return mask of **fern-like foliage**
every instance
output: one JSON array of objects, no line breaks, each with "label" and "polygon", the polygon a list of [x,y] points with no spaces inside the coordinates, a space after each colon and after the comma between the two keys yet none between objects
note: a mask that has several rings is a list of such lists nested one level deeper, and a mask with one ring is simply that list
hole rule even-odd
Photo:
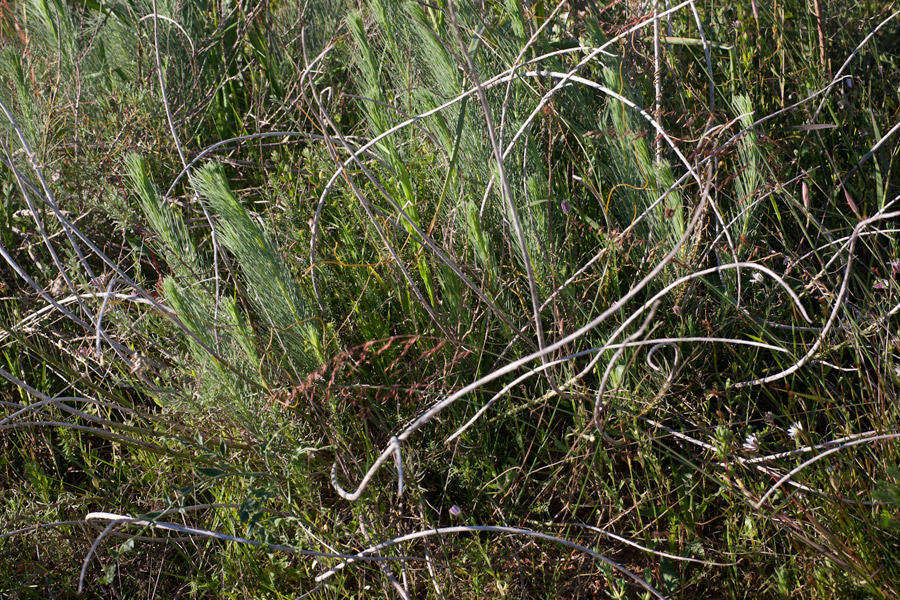
[{"label": "fern-like foliage", "polygon": [[[612,126],[616,138],[608,154],[610,161],[609,166],[614,175],[614,180],[625,182],[626,191],[615,196],[626,200],[616,205],[616,212],[627,222],[642,212],[673,184],[674,178],[670,164],[665,160],[655,163],[648,140],[653,138],[645,132],[654,130],[629,107],[617,100],[610,98],[606,115],[607,120]],[[680,238],[684,231],[683,199],[678,191],[672,191],[663,202],[659,203],[650,215],[650,232],[657,241],[670,243]],[[628,97],[629,93],[624,93],[625,83],[617,70],[605,67],[603,74],[606,86]]]},{"label": "fern-like foliage", "polygon": [[158,191],[151,181],[148,172],[148,167],[144,158],[136,154],[131,154],[126,157],[126,171],[139,202],[140,207],[150,226],[157,236],[153,241],[154,248],[162,254],[178,278],[182,280],[192,277],[198,278],[203,269],[198,251],[190,236],[182,214],[162,202]]},{"label": "fern-like foliage", "polygon": [[286,354],[286,360],[297,370],[308,369],[325,361],[321,332],[310,306],[290,269],[277,250],[274,240],[264,227],[252,219],[246,210],[232,193],[220,165],[213,163],[195,172],[191,179],[194,190],[202,200],[208,202],[216,215],[220,243],[234,256],[244,278],[245,290],[259,312],[268,321]]},{"label": "fern-like foliage", "polygon": [[[139,206],[153,234],[150,238],[150,246],[168,266],[169,273],[162,278],[160,288],[166,302],[182,323],[196,338],[184,336],[193,361],[184,370],[197,381],[199,391],[195,395],[201,409],[221,405],[222,399],[231,399],[233,409],[252,411],[254,407],[247,402],[250,382],[266,386],[261,377],[260,361],[252,328],[246,315],[232,297],[226,296],[216,299],[210,280],[211,270],[192,238],[180,210],[164,201],[149,176],[146,161],[137,154],[126,157],[126,171]],[[214,348],[217,354],[212,355],[206,348]]]},{"label": "fern-like foliage", "polygon": [[757,143],[757,134],[750,126],[753,121],[753,106],[749,96],[741,94],[735,96],[733,100],[734,109],[742,127],[747,129],[738,143],[738,149],[737,158],[739,162],[736,169],[735,189],[737,196],[734,210],[741,213],[739,220],[741,224],[741,236],[745,238],[750,232],[750,226],[754,211],[749,208],[762,181],[760,169],[762,160]]}]

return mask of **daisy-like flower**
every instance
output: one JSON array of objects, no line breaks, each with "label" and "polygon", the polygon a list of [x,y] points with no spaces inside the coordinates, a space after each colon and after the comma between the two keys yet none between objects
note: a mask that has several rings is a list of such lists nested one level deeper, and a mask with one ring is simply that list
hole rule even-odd
[{"label": "daisy-like flower", "polygon": [[754,434],[748,434],[742,447],[746,452],[750,453],[754,453],[758,451],[759,447],[759,442],[757,436]]},{"label": "daisy-like flower", "polygon": [[797,439],[799,435],[804,429],[802,423],[798,421],[794,423],[790,426],[788,430],[788,434],[791,439]]},{"label": "daisy-like flower", "polygon": [[751,281],[752,281],[757,284],[762,283],[764,278],[763,274],[759,271],[755,271],[751,276]]},{"label": "daisy-like flower", "polygon": [[129,362],[130,366],[129,373],[140,375],[147,371],[150,365],[149,361],[139,353],[136,352],[132,354]]}]

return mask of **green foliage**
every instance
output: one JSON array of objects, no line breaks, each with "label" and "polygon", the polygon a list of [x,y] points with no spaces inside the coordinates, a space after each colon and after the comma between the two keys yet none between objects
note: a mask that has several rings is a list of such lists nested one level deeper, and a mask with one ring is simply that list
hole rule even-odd
[{"label": "green foliage", "polygon": [[222,245],[230,251],[246,280],[244,288],[259,312],[268,321],[293,368],[309,368],[325,360],[321,329],[318,325],[300,287],[295,280],[290,269],[276,250],[273,238],[261,225],[252,219],[245,209],[232,194],[220,165],[212,164],[201,169],[190,177],[192,186],[202,201],[208,202],[217,218],[217,228]]},{"label": "green foliage", "polygon": [[[67,218],[106,255],[104,260],[61,223],[42,200],[42,186],[10,123],[0,124],[0,246],[40,287],[85,324],[69,322],[7,266],[0,277],[0,368],[55,400],[5,420],[42,397],[0,378],[0,597],[73,597],[85,557],[99,532],[79,524],[88,512],[105,511],[219,532],[230,542],[123,524],[99,543],[85,570],[88,596],[229,597],[394,597],[393,577],[411,597],[643,597],[620,572],[573,549],[514,536],[453,533],[382,548],[384,565],[352,563],[319,588],[313,578],[339,561],[284,552],[285,547],[346,554],[414,531],[459,525],[500,524],[560,535],[626,566],[669,597],[886,598],[897,597],[897,443],[885,441],[848,447],[802,469],[759,509],[755,503],[778,478],[813,455],[803,448],[864,431],[896,430],[899,343],[895,332],[900,252],[892,221],[880,221],[857,240],[845,296],[812,359],[790,377],[746,389],[732,384],[790,368],[817,340],[843,284],[848,235],[896,197],[896,143],[887,134],[898,113],[896,2],[825,2],[821,25],[807,2],[697,4],[703,35],[687,6],[661,19],[660,112],[655,111],[653,40],[644,3],[454,2],[459,45],[447,0],[159,1],[155,20],[152,2],[0,0],[0,96],[35,151],[34,161]],[[459,399],[401,443],[405,490],[398,498],[392,455],[356,502],[335,495],[330,474],[351,489],[402,429],[454,391],[534,352],[537,344],[525,258],[511,224],[516,210],[549,344],[577,331],[642,281],[685,234],[707,184],[741,259],[766,266],[798,294],[812,324],[770,278],[726,270],[678,284],[666,293],[643,334],[638,307],[681,277],[732,262],[718,219],[707,208],[673,260],[625,305],[578,338]],[[464,52],[472,60],[500,141],[513,207],[504,198],[480,100]],[[629,99],[644,112],[575,79],[538,104],[570,70]],[[657,136],[646,115],[660,122],[701,182]],[[647,22],[586,63],[585,54],[639,22]],[[60,278],[47,244],[60,256],[74,289]],[[384,135],[343,169],[348,152]],[[444,441],[483,408],[478,420],[450,442]],[[172,130],[192,164],[183,170]],[[23,194],[38,206],[41,236]],[[653,551],[640,550],[605,534],[614,533]],[[853,52],[840,81],[822,93]],[[621,354],[606,346],[632,336]],[[674,557],[735,564],[710,567]],[[606,394],[596,397],[608,366]]]},{"label": "green foliage", "polygon": [[750,99],[745,95],[736,95],[733,101],[734,110],[741,125],[747,131],[742,137],[738,144],[738,164],[735,169],[737,174],[735,185],[737,197],[736,209],[740,210],[740,221],[742,225],[740,231],[741,237],[749,235],[753,212],[751,208],[762,181],[762,175],[760,171],[762,160],[758,146],[756,133],[751,127],[754,120],[754,113]]}]

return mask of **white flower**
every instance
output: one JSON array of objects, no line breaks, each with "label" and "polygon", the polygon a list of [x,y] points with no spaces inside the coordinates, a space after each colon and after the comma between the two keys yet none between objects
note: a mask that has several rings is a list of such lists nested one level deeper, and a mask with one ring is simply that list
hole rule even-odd
[{"label": "white flower", "polygon": [[788,434],[791,439],[796,439],[803,430],[804,429],[802,423],[798,421],[792,424],[788,430]]},{"label": "white flower", "polygon": [[759,444],[757,436],[754,434],[748,434],[743,445],[743,449],[747,452],[751,453],[755,453],[759,448]]},{"label": "white flower", "polygon": [[758,284],[763,282],[764,277],[762,273],[758,271],[755,271],[751,276],[751,281]]},{"label": "white flower", "polygon": [[149,361],[139,353],[136,352],[132,354],[129,362],[130,366],[129,373],[140,375],[146,372],[150,365]]}]

